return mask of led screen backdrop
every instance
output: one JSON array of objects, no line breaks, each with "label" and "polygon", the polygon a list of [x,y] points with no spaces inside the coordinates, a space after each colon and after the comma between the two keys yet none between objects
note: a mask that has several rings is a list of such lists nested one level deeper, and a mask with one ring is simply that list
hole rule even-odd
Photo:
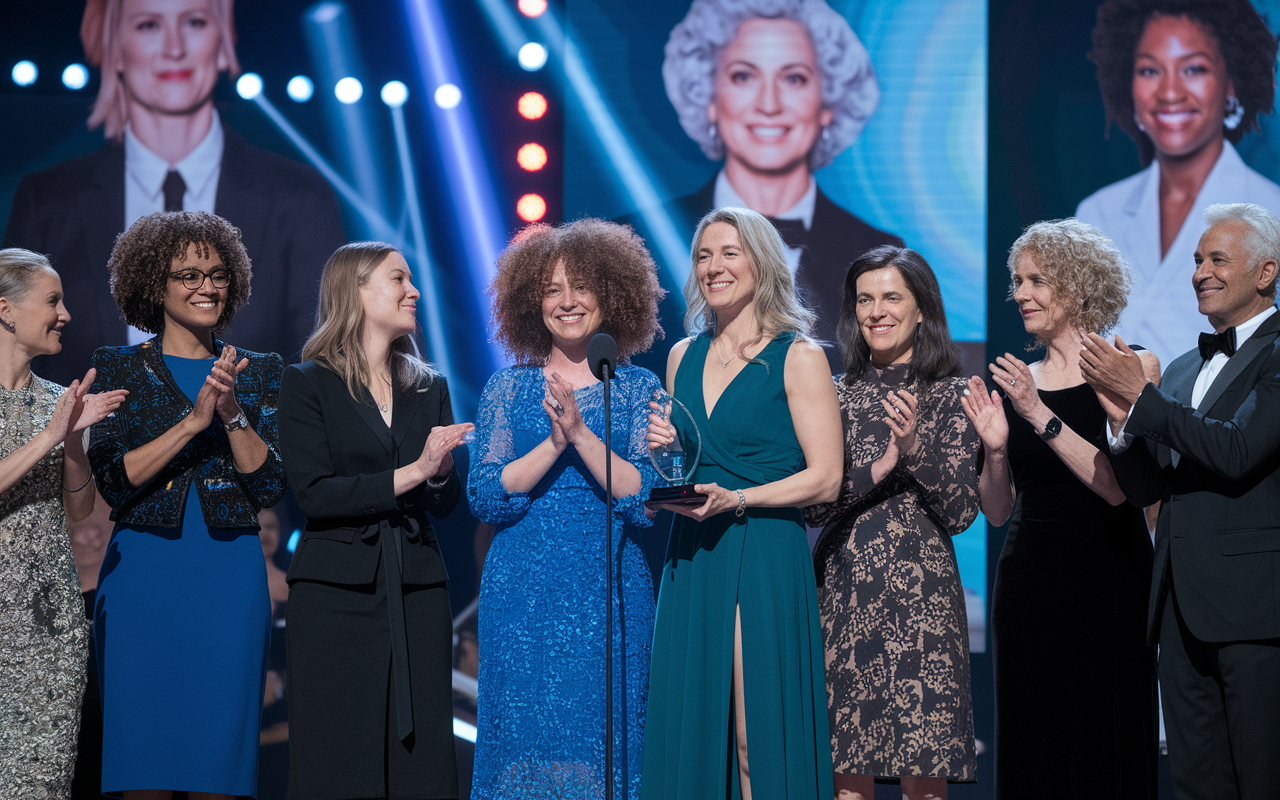
[{"label": "led screen backdrop", "polygon": [[[567,0],[566,83],[598,87],[598,93],[566,91],[564,218],[589,215],[630,221],[646,236],[672,295],[662,309],[667,338],[647,364],[661,373],[667,348],[682,336],[680,295],[689,262],[689,239],[697,218],[724,197],[717,183],[723,165],[734,160],[748,163],[735,205],[765,197],[758,210],[770,216],[770,180],[751,181],[783,161],[768,162],[803,126],[827,123],[818,107],[801,108],[787,94],[805,80],[827,81],[822,106],[838,108],[825,133],[813,133],[817,149],[833,150],[813,172],[817,187],[808,247],[831,254],[821,266],[829,275],[811,280],[809,299],[820,312],[819,333],[830,338],[839,308],[839,292],[847,264],[867,247],[897,239],[922,253],[938,274],[953,337],[961,343],[968,371],[982,369],[986,336],[986,4],[979,0],[845,1],[826,4],[780,0],[723,0],[701,3],[671,46],[672,33],[690,12],[690,0],[656,0],[642,4]],[[730,80],[776,86],[776,94],[735,106],[717,96],[715,133],[700,100],[712,105],[713,80],[704,77],[720,54],[754,34],[760,50],[743,54],[747,72]],[[984,646],[986,523],[981,520],[954,541],[967,596],[975,649]],[[785,41],[785,24],[774,31],[748,29],[743,19],[783,16],[804,18],[816,48],[817,76],[786,72],[805,57]],[[677,52],[664,66],[664,49]]]}]

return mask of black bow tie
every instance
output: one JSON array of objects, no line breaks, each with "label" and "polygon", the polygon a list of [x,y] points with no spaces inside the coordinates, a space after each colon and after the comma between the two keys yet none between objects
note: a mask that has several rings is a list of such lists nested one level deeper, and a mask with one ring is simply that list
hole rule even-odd
[{"label": "black bow tie", "polygon": [[1204,361],[1210,360],[1216,352],[1221,351],[1229,358],[1236,353],[1236,336],[1234,327],[1230,327],[1219,333],[1213,334],[1200,332],[1198,343],[1199,353]]},{"label": "black bow tie", "polygon": [[778,231],[788,247],[804,247],[809,244],[810,232],[805,228],[802,220],[796,219],[780,219],[769,217],[768,219]]}]

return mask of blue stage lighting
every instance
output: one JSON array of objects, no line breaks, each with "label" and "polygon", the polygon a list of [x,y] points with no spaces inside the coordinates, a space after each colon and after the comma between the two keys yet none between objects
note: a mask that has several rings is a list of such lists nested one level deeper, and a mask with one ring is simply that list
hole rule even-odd
[{"label": "blue stage lighting", "polygon": [[381,89],[380,96],[383,102],[388,106],[392,108],[401,108],[407,100],[408,96],[408,90],[406,86],[402,81],[394,80],[385,84]]},{"label": "blue stage lighting", "polygon": [[83,65],[78,63],[74,63],[67,66],[62,73],[62,82],[66,88],[73,90],[78,90],[83,88],[88,83],[89,75],[87,68]]},{"label": "blue stage lighting", "polygon": [[19,86],[30,86],[36,81],[38,74],[38,70],[36,66],[32,61],[24,60],[16,63],[12,69],[12,78],[15,84]]},{"label": "blue stage lighting", "polygon": [[539,70],[547,63],[548,52],[545,46],[536,42],[529,42],[520,48],[517,54],[517,61],[522,68],[531,72]]},{"label": "blue stage lighting", "polygon": [[363,96],[363,87],[359,80],[353,77],[344,77],[337,82],[335,86],[335,96],[341,102],[348,105],[356,103]]},{"label": "blue stage lighting", "polygon": [[286,87],[286,91],[289,97],[295,101],[301,103],[310,100],[314,93],[314,83],[306,76],[299,75],[290,79]]},{"label": "blue stage lighting", "polygon": [[434,93],[434,100],[437,106],[443,109],[452,109],[458,106],[462,98],[461,90],[457,85],[450,83],[446,83],[439,86]]},{"label": "blue stage lighting", "polygon": [[252,100],[261,94],[263,89],[263,82],[261,78],[257,73],[247,72],[240,76],[236,83],[236,90],[240,97],[247,100]]}]

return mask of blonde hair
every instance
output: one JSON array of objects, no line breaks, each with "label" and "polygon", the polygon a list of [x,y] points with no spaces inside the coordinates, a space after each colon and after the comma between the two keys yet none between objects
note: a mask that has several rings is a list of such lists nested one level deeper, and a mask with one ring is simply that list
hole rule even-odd
[{"label": "blonde hair", "polygon": [[[353,398],[371,400],[372,366],[367,361],[362,341],[365,318],[360,289],[387,256],[401,251],[385,242],[368,241],[350,243],[338,248],[328,260],[321,276],[315,329],[303,347],[301,359],[315,361],[342,376]],[[413,334],[407,334],[394,340],[389,348],[386,365],[392,378],[401,389],[420,388],[430,385],[436,372],[423,360]]]},{"label": "blonde hair", "polygon": [[[1012,278],[1022,256],[1028,255],[1045,274],[1053,299],[1062,305],[1069,325],[1091,332],[1103,334],[1115,327],[1126,305],[1132,283],[1129,269],[1119,248],[1098,228],[1073,218],[1035,222],[1010,246],[1008,268]],[[1011,282],[1008,297],[1012,300],[1017,287]]]},{"label": "blonde hair", "polygon": [[743,351],[766,337],[789,331],[809,337],[815,321],[815,315],[796,295],[794,279],[785,257],[785,244],[774,226],[762,215],[749,209],[734,207],[723,207],[706,214],[699,223],[693,237],[691,248],[691,268],[684,289],[687,308],[685,319],[686,332],[691,336],[704,332],[714,334],[716,323],[715,313],[709,307],[702,293],[697,271],[698,250],[706,228],[715,223],[727,223],[737,230],[742,249],[755,280],[755,288],[752,305],[757,323],[757,336],[741,345]]},{"label": "blonde hair", "polygon": [[[88,121],[89,130],[103,125],[105,137],[117,141],[122,138],[128,119],[127,91],[120,78],[122,55],[121,32],[124,0],[87,0],[80,30],[81,41],[89,64],[101,70],[100,88]],[[240,75],[240,66],[235,53],[234,0],[209,0],[211,14],[220,38],[218,54],[228,66],[227,70],[233,79]]]}]

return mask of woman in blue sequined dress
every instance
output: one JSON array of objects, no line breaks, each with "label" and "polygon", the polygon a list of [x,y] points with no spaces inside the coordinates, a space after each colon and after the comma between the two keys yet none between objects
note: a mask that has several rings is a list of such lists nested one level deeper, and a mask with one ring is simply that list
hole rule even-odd
[{"label": "woman in blue sequined dress", "polygon": [[605,661],[605,460],[602,386],[586,364],[587,342],[600,330],[615,337],[622,360],[611,386],[614,580],[613,615],[613,784],[616,798],[638,798],[654,608],[651,576],[641,546],[640,529],[651,524],[642,504],[658,477],[649,460],[646,438],[649,397],[661,385],[655,374],[624,362],[649,347],[659,329],[655,313],[661,291],[650,254],[631,229],[597,220],[581,220],[560,228],[536,225],[517,236],[499,259],[493,294],[498,338],[519,365],[494,374],[482,394],[467,492],[473,514],[497,528],[484,565],[479,608],[480,657],[477,743],[472,800],[495,798],[598,798],[604,795]]}]

